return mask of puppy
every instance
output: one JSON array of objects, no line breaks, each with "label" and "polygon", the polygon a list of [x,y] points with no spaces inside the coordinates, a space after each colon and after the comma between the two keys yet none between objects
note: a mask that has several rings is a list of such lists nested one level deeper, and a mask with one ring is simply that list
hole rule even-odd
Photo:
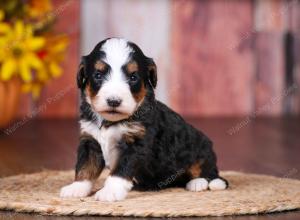
[{"label": "puppy", "polygon": [[77,83],[81,93],[80,118],[81,133],[74,182],[62,188],[60,197],[85,197],[90,195],[94,183],[101,173],[104,167],[108,167],[111,171],[102,188],[95,195],[95,200],[106,201],[116,201],[125,199],[128,192],[133,188],[140,190],[157,190],[169,187],[185,187],[188,191],[221,190],[228,188],[227,181],[219,176],[215,154],[212,149],[212,143],[208,137],[188,124],[176,113],[160,102],[155,99],[154,90],[157,84],[157,69],[153,60],[145,56],[139,47],[134,43],[118,38],[111,38],[98,43],[90,54],[82,58],[77,77]]}]

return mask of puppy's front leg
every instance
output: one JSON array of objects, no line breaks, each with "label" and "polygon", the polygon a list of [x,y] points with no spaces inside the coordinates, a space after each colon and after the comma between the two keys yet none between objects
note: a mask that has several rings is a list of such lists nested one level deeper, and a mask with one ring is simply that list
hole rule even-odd
[{"label": "puppy's front leg", "polygon": [[134,152],[133,146],[129,146],[125,143],[120,143],[119,147],[120,149],[119,158],[117,162],[115,167],[112,169],[110,174],[107,178],[104,184],[104,187],[96,193],[95,198],[97,200],[110,202],[122,200],[127,196],[128,192],[132,189],[133,185],[132,178],[133,180],[135,170],[134,168],[135,166],[136,156]]},{"label": "puppy's front leg", "polygon": [[75,180],[73,183],[62,188],[60,194],[61,197],[84,197],[88,196],[91,192],[93,186],[93,182],[98,178],[105,165],[105,161],[104,161],[101,148],[97,141],[91,137],[83,137],[80,142],[78,149],[77,157],[77,161],[75,175]]}]

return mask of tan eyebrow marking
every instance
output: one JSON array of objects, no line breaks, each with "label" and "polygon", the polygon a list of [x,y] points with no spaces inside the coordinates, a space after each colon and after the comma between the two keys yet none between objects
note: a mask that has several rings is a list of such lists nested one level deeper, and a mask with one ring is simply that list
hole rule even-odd
[{"label": "tan eyebrow marking", "polygon": [[96,69],[100,71],[105,71],[106,67],[106,64],[103,62],[98,60],[95,64],[94,66],[95,68]]},{"label": "tan eyebrow marking", "polygon": [[138,71],[138,65],[136,61],[132,61],[130,62],[126,65],[126,69],[129,74],[133,73],[137,71]]}]

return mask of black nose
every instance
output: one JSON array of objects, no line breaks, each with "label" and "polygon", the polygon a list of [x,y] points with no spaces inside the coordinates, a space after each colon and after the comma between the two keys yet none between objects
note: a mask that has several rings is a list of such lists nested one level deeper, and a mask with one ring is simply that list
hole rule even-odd
[{"label": "black nose", "polygon": [[121,99],[113,98],[109,98],[105,101],[107,101],[108,106],[116,108],[115,107],[121,106],[120,105],[122,101]]}]

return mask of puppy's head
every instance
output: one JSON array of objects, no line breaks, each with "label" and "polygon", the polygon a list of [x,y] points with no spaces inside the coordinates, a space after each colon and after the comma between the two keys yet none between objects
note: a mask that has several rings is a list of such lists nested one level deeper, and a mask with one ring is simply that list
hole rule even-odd
[{"label": "puppy's head", "polygon": [[98,43],[91,53],[89,55],[82,57],[82,61],[79,67],[77,78],[77,84],[88,103],[92,106],[93,110],[101,115],[105,119],[109,121],[117,121],[125,119],[131,116],[136,111],[138,107],[143,101],[148,92],[152,92],[157,83],[157,79],[156,66],[152,59],[145,56],[139,47],[133,43],[120,38],[110,38]]}]

